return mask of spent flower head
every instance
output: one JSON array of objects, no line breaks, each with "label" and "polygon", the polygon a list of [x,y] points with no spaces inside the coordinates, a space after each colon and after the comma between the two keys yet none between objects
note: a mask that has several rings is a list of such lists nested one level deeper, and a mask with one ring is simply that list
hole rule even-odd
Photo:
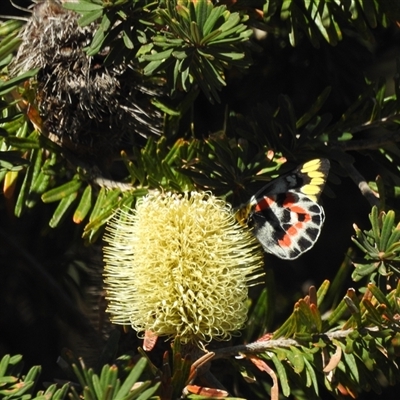
[{"label": "spent flower head", "polygon": [[246,303],[249,284],[255,283],[262,274],[263,254],[257,241],[249,230],[241,226],[236,222],[230,205],[208,193],[191,192],[183,195],[154,193],[139,200],[134,210],[119,210],[108,225],[105,239],[108,244],[104,248],[105,271],[104,275],[112,323],[129,324],[138,331],[151,331],[159,336],[166,335],[172,337],[179,335],[183,342],[207,342],[213,339],[227,340],[244,325],[247,317]]}]

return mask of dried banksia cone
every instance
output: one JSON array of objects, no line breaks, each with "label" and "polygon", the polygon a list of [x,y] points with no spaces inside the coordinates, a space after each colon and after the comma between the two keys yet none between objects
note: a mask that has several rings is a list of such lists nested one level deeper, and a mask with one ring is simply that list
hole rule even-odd
[{"label": "dried banksia cone", "polygon": [[109,224],[105,240],[108,244],[104,248],[105,271],[104,276],[109,304],[108,309],[113,323],[132,326],[137,331],[150,331],[159,336],[179,336],[184,343],[204,343],[213,339],[226,340],[243,327],[247,317],[246,303],[249,284],[256,282],[262,274],[263,254],[258,243],[249,230],[242,227],[236,222],[230,206],[208,193],[193,192],[182,195],[170,194],[152,194],[139,201],[135,210],[119,210]]},{"label": "dried banksia cone", "polygon": [[161,134],[162,115],[150,102],[151,98],[159,94],[160,88],[145,86],[129,59],[117,65],[105,65],[104,60],[111,51],[109,47],[103,49],[96,56],[88,56],[84,50],[91,42],[98,27],[97,22],[81,28],[78,24],[79,15],[62,7],[61,0],[44,0],[33,7],[31,16],[21,32],[22,42],[18,52],[10,66],[11,76],[36,68],[40,68],[35,89],[37,93],[35,101],[43,121],[43,131],[53,140],[77,154],[84,155],[106,156],[120,148],[128,134],[132,138],[141,135],[146,137],[153,134]]}]

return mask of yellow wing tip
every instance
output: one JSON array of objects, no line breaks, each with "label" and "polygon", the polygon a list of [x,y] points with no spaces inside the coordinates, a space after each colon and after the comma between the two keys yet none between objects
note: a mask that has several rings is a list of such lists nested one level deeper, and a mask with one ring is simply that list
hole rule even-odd
[{"label": "yellow wing tip", "polygon": [[307,175],[310,181],[301,188],[301,192],[309,196],[312,200],[317,201],[319,196],[323,190],[326,181],[330,166],[329,160],[324,158],[317,158],[304,163],[300,171],[304,174]]},{"label": "yellow wing tip", "polygon": [[321,171],[326,172],[329,170],[330,164],[329,160],[324,158],[317,158],[304,163],[301,169],[301,172],[306,173],[308,173],[314,171]]}]

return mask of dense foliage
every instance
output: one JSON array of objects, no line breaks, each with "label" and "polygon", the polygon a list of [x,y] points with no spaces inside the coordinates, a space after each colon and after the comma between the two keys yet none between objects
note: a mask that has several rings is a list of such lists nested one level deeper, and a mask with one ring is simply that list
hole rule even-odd
[{"label": "dense foliage", "polygon": [[[251,399],[283,396],[304,399],[356,397],[370,391],[378,393],[400,383],[399,355],[400,237],[399,207],[400,183],[400,64],[393,55],[400,36],[400,6],[395,1],[357,0],[353,1],[301,0],[219,1],[195,0],[82,0],[63,2],[47,0],[32,6],[25,22],[8,17],[0,24],[0,179],[3,186],[0,229],[1,242],[0,355],[0,398],[11,399],[49,398],[130,399],[226,396]],[[248,322],[241,335],[226,343],[211,343],[206,353],[160,338],[153,352],[145,353],[133,329],[119,330],[109,323],[102,288],[101,240],[106,224],[118,209],[135,206],[139,199],[155,190],[178,193],[207,190],[237,208],[272,178],[314,158],[329,158],[331,170],[322,199],[327,220],[317,246],[293,263],[265,255],[265,283],[250,289]],[[20,352],[27,363],[24,370],[20,356],[6,356]],[[44,390],[43,381],[52,382]]]}]

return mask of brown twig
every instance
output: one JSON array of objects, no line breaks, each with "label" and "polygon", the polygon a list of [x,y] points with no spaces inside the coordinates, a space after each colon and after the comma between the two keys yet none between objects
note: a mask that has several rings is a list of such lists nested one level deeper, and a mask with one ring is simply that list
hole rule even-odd
[{"label": "brown twig", "polygon": [[[213,360],[224,358],[232,356],[236,356],[239,354],[256,354],[264,352],[270,349],[295,346],[297,347],[301,345],[299,342],[293,339],[287,338],[280,338],[275,340],[271,340],[257,341],[249,344],[241,345],[225,348],[214,350],[215,354]],[[355,330],[349,329],[325,333],[322,335],[330,340],[335,339],[345,338]]]},{"label": "brown twig", "polygon": [[347,172],[350,177],[360,190],[363,196],[367,199],[371,206],[379,206],[379,198],[376,192],[371,189],[365,179],[357,169],[352,164],[344,163],[343,162],[342,166]]},{"label": "brown twig", "polygon": [[353,133],[364,131],[368,129],[379,128],[385,123],[392,122],[397,119],[398,119],[398,113],[396,112],[397,113],[372,121],[368,121],[362,124],[348,129],[348,132]]},{"label": "brown twig", "polygon": [[328,146],[334,148],[338,148],[344,151],[352,151],[359,150],[374,149],[395,143],[396,142],[400,142],[400,130],[392,132],[375,137],[367,139],[359,140],[354,140],[343,142],[328,143]]}]

